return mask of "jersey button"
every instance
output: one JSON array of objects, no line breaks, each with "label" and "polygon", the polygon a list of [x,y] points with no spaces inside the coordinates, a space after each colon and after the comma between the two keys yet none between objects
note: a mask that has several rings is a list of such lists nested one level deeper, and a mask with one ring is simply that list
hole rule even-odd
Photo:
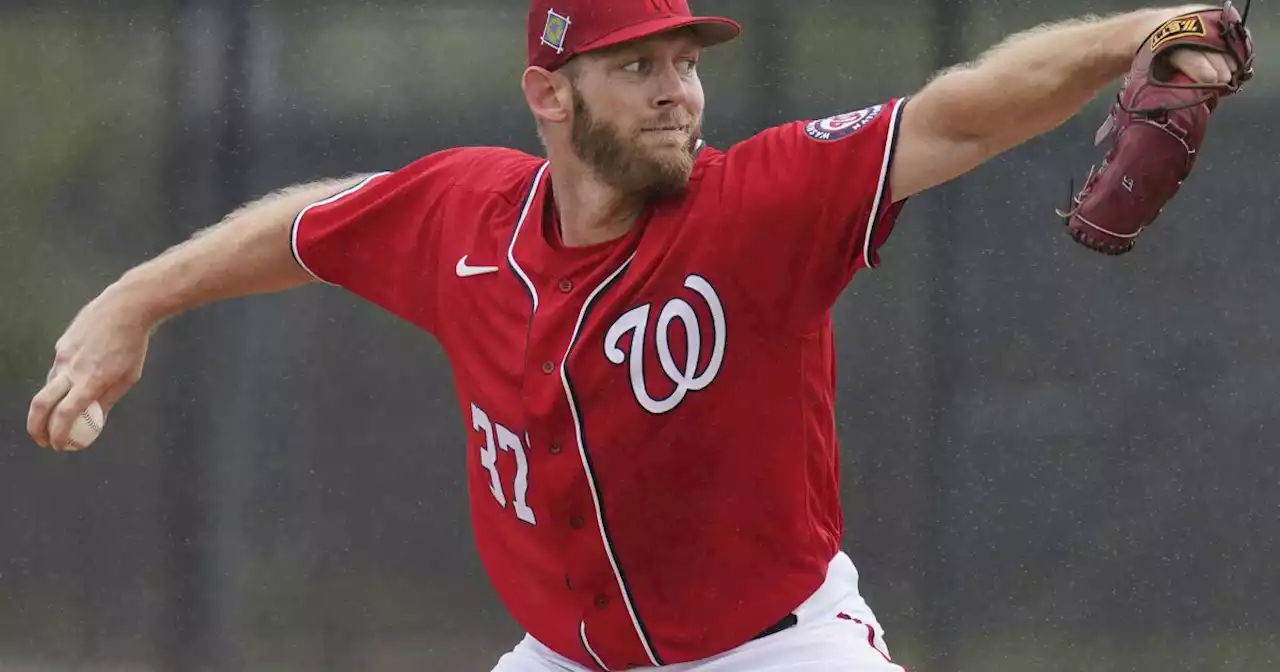
[{"label": "jersey button", "polygon": [[606,609],[609,603],[608,597],[603,594],[597,594],[595,598],[594,603],[597,609],[602,610]]},{"label": "jersey button", "polygon": [[559,291],[566,294],[571,292],[574,286],[572,281],[568,279],[562,279],[559,284]]},{"label": "jersey button", "polygon": [[575,530],[579,530],[583,528],[585,524],[585,519],[581,516],[576,515],[571,517],[570,522],[570,527]]},{"label": "jersey button", "polygon": [[560,455],[563,449],[561,444],[557,442],[552,442],[549,446],[548,451],[553,455]]},{"label": "jersey button", "polygon": [[549,375],[553,373],[555,368],[555,364],[551,361],[547,361],[542,364],[542,373]]}]

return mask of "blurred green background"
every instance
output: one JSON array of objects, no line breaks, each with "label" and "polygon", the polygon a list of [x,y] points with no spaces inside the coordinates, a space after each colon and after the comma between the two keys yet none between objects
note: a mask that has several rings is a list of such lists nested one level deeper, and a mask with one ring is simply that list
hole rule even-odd
[{"label": "blurred green background", "polygon": [[[539,151],[519,89],[526,5],[515,0],[196,0],[20,2],[0,1],[0,473],[0,670],[486,670],[521,637],[479,569],[466,516],[463,425],[454,405],[447,361],[431,338],[338,290],[320,287],[222,304],[172,320],[156,337],[144,380],[114,413],[107,434],[85,455],[39,452],[24,434],[26,406],[46,374],[54,342],[76,310],[121,273],[252,198],[297,181],[399,167],[430,151],[463,144],[498,144]],[[1052,211],[1100,155],[1090,144],[1111,92],[1065,126],[909,203],[877,270],[858,277],[837,308],[847,543],[896,659],[917,672],[965,670],[1280,670],[1280,455],[1277,186],[1275,6],[1260,1],[1249,19],[1261,50],[1255,82],[1217,111],[1195,173],[1131,256],[1104,259],[1069,242]],[[703,62],[709,142],[722,148],[774,123],[832,115],[916,90],[930,73],[1039,22],[1140,6],[1114,0],[897,0],[702,0],[694,9],[739,18],[745,39],[711,51]]]}]

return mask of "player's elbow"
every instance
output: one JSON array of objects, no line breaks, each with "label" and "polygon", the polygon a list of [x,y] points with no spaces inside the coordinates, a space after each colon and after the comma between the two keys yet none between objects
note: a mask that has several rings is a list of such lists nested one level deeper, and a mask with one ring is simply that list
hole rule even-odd
[{"label": "player's elbow", "polygon": [[905,105],[900,122],[900,129],[890,173],[890,188],[895,200],[904,199],[962,175],[1002,151],[1001,139],[995,135],[971,131],[947,122],[934,101],[912,99]]},{"label": "player's elbow", "polygon": [[978,142],[994,134],[1008,121],[993,113],[990,97],[984,90],[990,87],[983,74],[968,64],[944,71],[912,97],[907,113],[912,114],[912,123],[917,133],[940,138],[953,142]]}]

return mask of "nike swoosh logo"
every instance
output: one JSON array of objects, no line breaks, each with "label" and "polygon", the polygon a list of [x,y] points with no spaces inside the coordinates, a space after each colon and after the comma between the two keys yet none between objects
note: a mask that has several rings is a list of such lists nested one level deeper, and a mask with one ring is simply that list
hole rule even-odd
[{"label": "nike swoosh logo", "polygon": [[465,278],[498,272],[500,267],[494,266],[468,266],[467,261],[468,255],[464,255],[458,262],[455,269],[458,277]]}]

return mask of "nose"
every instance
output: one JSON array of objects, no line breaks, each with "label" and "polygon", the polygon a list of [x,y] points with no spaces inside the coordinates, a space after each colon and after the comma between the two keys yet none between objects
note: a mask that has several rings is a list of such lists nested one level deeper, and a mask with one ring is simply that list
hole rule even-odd
[{"label": "nose", "polygon": [[660,109],[664,109],[682,106],[687,102],[688,98],[687,82],[680,74],[676,64],[668,64],[656,78],[657,93],[653,104]]}]

